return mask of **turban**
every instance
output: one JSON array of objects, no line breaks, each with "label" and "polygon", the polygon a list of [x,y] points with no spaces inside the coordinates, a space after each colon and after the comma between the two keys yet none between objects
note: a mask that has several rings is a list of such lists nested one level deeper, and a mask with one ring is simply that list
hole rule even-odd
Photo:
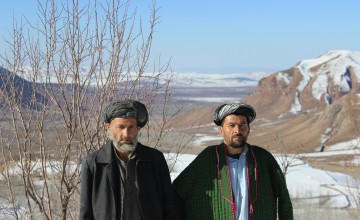
[{"label": "turban", "polygon": [[232,103],[230,104],[224,104],[220,106],[215,110],[214,117],[214,122],[216,125],[221,126],[222,122],[226,116],[233,114],[238,115],[243,115],[247,117],[249,125],[255,118],[256,117],[256,113],[253,107],[244,103]]},{"label": "turban", "polygon": [[109,123],[115,118],[135,118],[137,122],[138,126],[143,127],[145,126],[148,120],[148,113],[146,108],[145,105],[140,102],[134,100],[126,99],[125,100],[117,101],[110,102],[104,109],[103,114],[103,120],[105,123]]}]

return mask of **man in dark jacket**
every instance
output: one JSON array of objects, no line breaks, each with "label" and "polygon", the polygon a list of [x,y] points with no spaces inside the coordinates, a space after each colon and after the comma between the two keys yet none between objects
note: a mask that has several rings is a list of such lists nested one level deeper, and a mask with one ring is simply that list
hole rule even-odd
[{"label": "man in dark jacket", "polygon": [[132,100],[123,100],[109,103],[104,110],[104,123],[110,140],[98,150],[88,155],[82,163],[81,184],[80,219],[102,219],[106,220],[110,219],[123,220],[145,220],[177,219],[176,209],[174,203],[174,193],[171,182],[168,166],[162,153],[155,149],[143,145],[137,141],[138,132],[144,127],[148,120],[148,113],[146,108],[142,103]]}]

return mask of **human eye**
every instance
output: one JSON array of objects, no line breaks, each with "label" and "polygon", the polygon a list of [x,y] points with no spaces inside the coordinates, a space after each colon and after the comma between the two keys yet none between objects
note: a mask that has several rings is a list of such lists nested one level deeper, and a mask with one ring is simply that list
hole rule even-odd
[{"label": "human eye", "polygon": [[245,124],[240,124],[240,126],[242,129],[246,129],[248,126],[248,125],[244,123]]},{"label": "human eye", "polygon": [[236,124],[230,123],[229,122],[228,127],[233,128],[235,125]]},{"label": "human eye", "polygon": [[121,130],[125,129],[125,126],[123,125],[118,125],[117,128]]},{"label": "human eye", "polygon": [[129,129],[134,130],[136,129],[136,126],[130,126]]}]

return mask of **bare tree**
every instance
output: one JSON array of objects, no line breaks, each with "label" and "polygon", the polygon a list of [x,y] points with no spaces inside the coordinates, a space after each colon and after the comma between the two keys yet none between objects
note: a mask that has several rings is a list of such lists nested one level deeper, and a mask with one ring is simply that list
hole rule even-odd
[{"label": "bare tree", "polygon": [[[303,145],[296,147],[294,147],[292,141],[288,143],[284,143],[283,139],[276,135],[277,144],[276,148],[270,148],[273,149],[277,149],[276,151],[278,154],[278,162],[283,172],[284,176],[285,176],[290,172],[292,172],[288,169],[295,164],[301,156],[301,152]],[[295,153],[293,149],[297,149]]]},{"label": "bare tree", "polygon": [[347,192],[352,203],[353,203],[352,208],[348,209],[350,216],[354,219],[358,219],[360,215],[360,185],[359,172],[358,172],[360,164],[360,127],[359,123],[357,119],[358,118],[355,110],[356,106],[351,106],[350,111],[349,117],[351,122],[355,124],[354,128],[356,128],[353,132],[356,134],[357,138],[350,141],[350,149],[353,150],[353,154],[348,157],[349,159],[345,162],[346,170],[352,178],[348,180],[347,188]]},{"label": "bare tree", "polygon": [[[349,201],[351,204],[348,210],[350,216],[354,219],[358,219],[360,215],[360,180],[357,178],[349,178],[346,188],[346,193],[347,193],[349,197]],[[347,164],[348,170],[350,170],[350,176],[358,176],[358,173],[354,173],[359,171],[358,170],[360,161],[359,157],[355,157],[354,159]]]},{"label": "bare tree", "polygon": [[148,22],[145,26],[131,1],[110,0],[106,1],[72,1],[38,0],[38,23],[34,24],[28,21],[17,23],[14,19],[14,24],[10,39],[8,40],[9,50],[0,56],[3,68],[0,81],[1,127],[0,131],[1,165],[1,185],[10,189],[0,195],[0,213],[11,219],[77,219],[78,215],[80,164],[85,155],[99,148],[105,139],[102,124],[102,109],[108,101],[121,98],[133,98],[141,101],[148,106],[151,122],[147,126],[143,141],[157,147],[167,147],[167,150],[181,150],[185,144],[181,138],[177,144],[173,139],[171,146],[162,146],[162,140],[166,138],[169,120],[181,110],[181,106],[177,106],[172,103],[173,87],[173,80],[168,62],[164,65],[153,63],[155,71],[149,72],[151,46],[155,28],[158,23],[158,9],[155,2],[150,2]]}]

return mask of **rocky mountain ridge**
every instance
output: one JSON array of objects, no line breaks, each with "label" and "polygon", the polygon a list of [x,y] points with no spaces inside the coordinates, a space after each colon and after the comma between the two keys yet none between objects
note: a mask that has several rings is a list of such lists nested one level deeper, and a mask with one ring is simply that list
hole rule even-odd
[{"label": "rocky mountain ridge", "polygon": [[[314,59],[304,60],[299,62],[289,69],[273,73],[261,79],[253,92],[244,98],[238,100],[254,106],[257,112],[257,118],[251,125],[250,143],[265,147],[275,151],[286,146],[290,152],[311,152],[320,150],[321,146],[325,147],[329,145],[358,138],[360,134],[360,52],[343,51],[330,51]],[[213,113],[216,106],[187,112],[180,116],[181,120],[175,119],[178,123],[182,123],[181,127],[191,126],[187,122],[191,122],[194,129],[187,129],[187,132],[196,133],[198,137],[210,137],[219,136],[218,130],[212,122]],[[219,139],[213,140],[209,139],[198,144],[201,147],[219,143]],[[360,144],[354,147],[360,148]]]},{"label": "rocky mountain ridge", "polygon": [[331,51],[314,59],[304,60],[287,70],[276,72],[260,80],[254,92],[247,97],[244,101],[257,106],[259,110],[266,109],[265,114],[280,117],[284,114],[290,113],[294,115],[310,113],[311,112],[322,111],[345,95],[351,95],[360,93],[360,52],[342,51]]}]

